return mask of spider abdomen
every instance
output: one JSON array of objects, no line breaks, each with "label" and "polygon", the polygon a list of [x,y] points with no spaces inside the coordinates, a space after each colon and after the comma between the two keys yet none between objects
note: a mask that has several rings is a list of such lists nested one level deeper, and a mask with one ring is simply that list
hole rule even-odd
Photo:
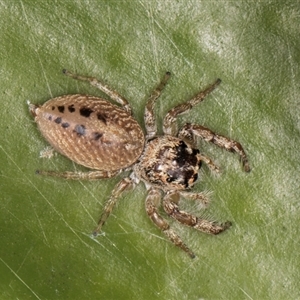
[{"label": "spider abdomen", "polygon": [[135,163],[142,153],[144,145],[144,135],[140,126],[137,122],[130,114],[120,107],[112,104],[103,99],[91,96],[75,94],[58,97],[50,100],[40,106],[31,105],[30,109],[42,134],[55,150],[59,152],[75,162],[88,168],[107,171],[113,171],[125,168]]},{"label": "spider abdomen", "polygon": [[192,187],[197,178],[201,160],[200,159],[199,150],[193,148],[185,142],[176,137],[170,136],[161,136],[149,141],[146,145],[145,150],[138,165],[138,171],[137,171],[144,180],[163,189],[170,190],[180,190]]}]

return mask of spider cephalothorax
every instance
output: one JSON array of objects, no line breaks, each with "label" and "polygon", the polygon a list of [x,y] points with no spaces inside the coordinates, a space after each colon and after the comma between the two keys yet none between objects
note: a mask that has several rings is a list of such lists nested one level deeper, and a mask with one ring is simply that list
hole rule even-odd
[{"label": "spider cephalothorax", "polygon": [[197,149],[196,139],[201,138],[229,151],[237,153],[240,157],[245,171],[250,171],[247,157],[240,143],[223,136],[219,135],[200,125],[188,123],[178,132],[176,124],[177,116],[191,109],[205,98],[221,82],[218,78],[214,83],[191,99],[175,107],[168,112],[163,121],[163,135],[158,136],[155,119],[154,105],[170,76],[169,71],[155,90],[151,94],[146,105],[144,118],[146,131],[145,137],[140,126],[131,114],[131,109],[127,100],[101,82],[94,78],[79,76],[64,70],[65,74],[76,79],[87,81],[101,90],[122,106],[116,106],[103,99],[86,95],[67,95],[52,99],[41,106],[29,104],[29,108],[36,121],[41,132],[53,148],[77,163],[95,170],[88,172],[65,172],[39,171],[38,174],[62,177],[69,179],[100,179],[115,176],[125,170],[132,170],[130,176],[122,179],[116,186],[106,204],[94,233],[95,237],[109,216],[118,198],[122,192],[134,187],[140,181],[144,182],[148,191],[145,204],[147,213],[150,218],[166,235],[174,244],[186,252],[193,258],[194,254],[174,231],[160,214],[158,208],[163,193],[163,208],[167,214],[181,223],[206,233],[217,234],[227,229],[232,223],[227,222],[221,224],[200,218],[179,209],[179,198],[185,198],[207,203],[207,196],[203,193],[191,192],[191,188],[198,177],[198,172],[203,161],[211,170],[218,171],[217,167],[211,160]]},{"label": "spider cephalothorax", "polygon": [[165,190],[183,190],[192,187],[198,177],[198,173],[201,163],[201,157],[198,149],[194,149],[184,141],[172,136],[166,135],[161,137],[157,137],[151,140],[146,144],[146,148],[138,165],[137,166],[136,171],[141,177],[144,180],[152,185]]}]

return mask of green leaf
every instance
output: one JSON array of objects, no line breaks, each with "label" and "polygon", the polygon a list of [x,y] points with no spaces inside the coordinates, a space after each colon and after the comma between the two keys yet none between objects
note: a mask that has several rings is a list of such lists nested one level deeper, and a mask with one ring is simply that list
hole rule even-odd
[{"label": "green leaf", "polygon": [[[299,134],[299,85],[300,79],[299,4],[294,1],[137,1],[40,1],[21,0],[0,2],[0,55],[1,59],[0,80],[1,102],[0,171],[1,201],[0,232],[1,236],[0,259],[0,299],[296,299],[300,298],[299,285],[299,180],[300,169]],[[60,72],[63,68],[102,79],[131,102],[136,120],[143,124],[143,112],[147,97],[166,71],[172,71],[172,76],[156,107],[160,127],[162,118],[171,107],[188,99],[219,77],[223,80],[221,86],[201,104],[180,119],[180,126],[187,122],[198,123],[239,141],[248,153],[252,169],[250,175],[242,172],[237,156],[201,142],[199,147],[222,168],[222,176],[216,177],[204,166],[195,191],[212,190],[211,203],[206,213],[197,210],[197,205],[189,201],[182,203],[186,210],[221,221],[229,220],[233,222],[232,228],[218,236],[210,236],[176,224],[162,213],[197,256],[193,260],[167,240],[163,233],[151,223],[144,209],[146,190],[142,182],[135,190],[124,195],[103,229],[105,234],[94,239],[90,236],[106,200],[121,177],[93,182],[70,181],[35,175],[37,169],[62,171],[86,170],[58,154],[51,159],[39,158],[39,152],[47,146],[28,111],[26,101],[40,104],[53,97],[71,93],[87,93],[107,98],[101,92],[86,84],[66,77]]]}]

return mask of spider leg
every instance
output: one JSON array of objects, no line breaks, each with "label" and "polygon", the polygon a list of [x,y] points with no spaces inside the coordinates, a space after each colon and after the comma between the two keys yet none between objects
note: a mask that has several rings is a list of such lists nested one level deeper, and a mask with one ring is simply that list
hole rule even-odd
[{"label": "spider leg", "polygon": [[199,154],[201,161],[202,161],[208,166],[210,170],[216,173],[220,173],[220,170],[218,166],[216,165],[215,164],[209,157],[201,153]]},{"label": "spider leg", "polygon": [[130,105],[127,100],[118,93],[102,82],[96,78],[92,77],[83,76],[76,74],[64,69],[63,72],[65,75],[77,80],[85,81],[89,82],[92,86],[94,86],[99,89],[107,95],[113,100],[122,105],[125,111],[126,111],[131,114],[131,109]]},{"label": "spider leg", "polygon": [[161,194],[159,190],[154,188],[151,188],[148,193],[145,204],[147,213],[150,218],[155,225],[162,230],[165,235],[170,239],[170,241],[187,253],[191,258],[195,258],[195,254],[188,248],[177,234],[170,227],[166,220],[162,218],[158,212],[157,208],[160,203],[161,198]]},{"label": "spider leg", "polygon": [[239,155],[245,172],[249,172],[250,168],[247,156],[243,148],[240,143],[236,141],[215,133],[209,129],[200,125],[187,123],[181,130],[179,134],[179,136],[189,137],[191,135],[199,137],[203,139],[208,142],[210,142],[214,144],[231,152],[235,152]]},{"label": "spider leg", "polygon": [[198,230],[206,233],[215,234],[215,235],[220,233],[227,229],[231,226],[231,222],[226,222],[222,224],[218,224],[214,222],[197,217],[182,210],[180,210],[178,204],[177,205],[179,195],[178,192],[170,192],[165,195],[163,202],[163,206],[166,213],[178,221],[183,224],[194,228]]},{"label": "spider leg", "polygon": [[159,84],[151,94],[149,97],[145,108],[144,117],[145,126],[147,134],[147,139],[149,139],[153,137],[157,134],[157,128],[155,120],[154,107],[156,100],[160,97],[161,93],[167,82],[170,77],[170,72],[167,72],[164,77]]},{"label": "spider leg", "polygon": [[121,172],[121,170],[113,171],[101,171],[101,170],[85,172],[72,172],[66,171],[66,172],[46,171],[42,170],[38,170],[35,172],[39,175],[57,177],[68,179],[77,180],[93,180],[107,178],[113,177]]},{"label": "spider leg", "polygon": [[[180,196],[181,196],[186,199],[194,201],[198,201],[200,203],[205,207],[208,205],[209,201],[208,193],[198,192],[200,193],[194,192],[184,191],[180,191]],[[177,202],[173,200],[177,205],[179,202],[179,198]]]},{"label": "spider leg", "polygon": [[203,101],[204,98],[210,93],[221,83],[221,79],[217,79],[216,81],[204,90],[200,92],[195,96],[191,99],[183,103],[178,105],[170,110],[166,115],[163,122],[163,132],[166,134],[173,135],[171,136],[176,136],[178,130],[176,120],[177,120],[177,116],[182,114],[193,108],[195,105]]},{"label": "spider leg", "polygon": [[134,184],[132,180],[128,177],[123,179],[122,179],[114,188],[110,197],[106,203],[104,209],[98,222],[98,225],[93,232],[93,235],[96,236],[100,232],[102,227],[108,218],[118,200],[119,196],[125,191],[130,189],[134,187]]}]

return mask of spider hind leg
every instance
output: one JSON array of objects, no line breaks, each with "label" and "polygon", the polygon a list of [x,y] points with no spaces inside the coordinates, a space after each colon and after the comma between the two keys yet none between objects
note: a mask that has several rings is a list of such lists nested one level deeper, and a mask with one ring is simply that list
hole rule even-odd
[{"label": "spider hind leg", "polygon": [[157,206],[158,207],[159,206],[161,198],[161,193],[158,189],[152,188],[151,188],[148,193],[145,204],[147,213],[151,220],[157,227],[161,229],[164,234],[168,237],[171,242],[180,248],[188,254],[191,258],[195,258],[195,255],[182,240],[177,234],[170,226],[167,221],[163,218],[161,216],[158,212]]},{"label": "spider hind leg", "polygon": [[203,232],[216,235],[226,230],[231,226],[231,222],[227,221],[227,222],[221,224],[201,218],[195,216],[184,211],[179,208],[178,202],[179,192],[170,192],[165,195],[163,201],[163,205],[164,209],[167,214],[181,223],[188,226],[196,229]]}]

